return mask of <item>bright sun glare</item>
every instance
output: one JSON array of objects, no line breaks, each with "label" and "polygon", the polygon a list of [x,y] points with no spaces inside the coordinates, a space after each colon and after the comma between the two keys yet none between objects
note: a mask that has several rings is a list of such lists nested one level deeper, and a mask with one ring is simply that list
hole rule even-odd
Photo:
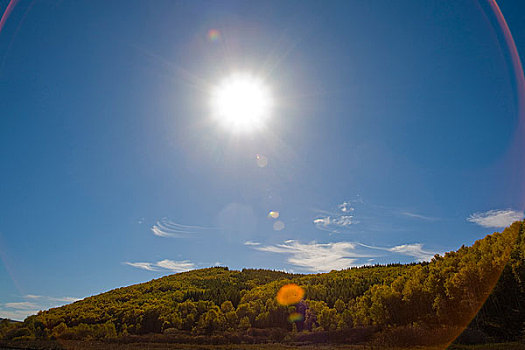
[{"label": "bright sun glare", "polygon": [[223,127],[235,132],[248,132],[253,130],[262,128],[269,117],[272,105],[272,100],[268,89],[262,80],[249,74],[234,74],[222,81],[214,90],[212,96],[212,107],[214,116]]}]

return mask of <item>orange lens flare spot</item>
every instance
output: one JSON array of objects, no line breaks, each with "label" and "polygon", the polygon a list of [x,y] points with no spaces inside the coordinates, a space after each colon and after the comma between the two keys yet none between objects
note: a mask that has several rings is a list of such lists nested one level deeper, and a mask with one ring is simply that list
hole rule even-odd
[{"label": "orange lens flare spot", "polygon": [[300,302],[304,296],[305,292],[303,288],[293,283],[292,284],[288,284],[281,287],[277,294],[276,299],[278,303],[284,306],[294,305]]}]

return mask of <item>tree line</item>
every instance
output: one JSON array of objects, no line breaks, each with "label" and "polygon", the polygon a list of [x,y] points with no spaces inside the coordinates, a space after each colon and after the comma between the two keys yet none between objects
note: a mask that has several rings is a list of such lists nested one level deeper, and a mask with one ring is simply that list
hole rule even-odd
[{"label": "tree line", "polygon": [[[166,337],[182,337],[187,340],[214,336],[239,337],[259,334],[276,342],[288,339],[335,339],[349,343],[357,334],[366,333],[369,337],[403,338],[404,333],[413,338],[451,340],[468,326],[469,333],[491,340],[515,340],[524,336],[525,314],[525,222],[516,222],[501,233],[495,233],[477,241],[471,246],[433,258],[430,262],[354,268],[322,274],[302,275],[268,270],[248,269],[233,271],[223,266],[191,271],[164,277],[140,284],[117,289],[60,307],[40,312],[19,324],[4,322],[0,323],[0,337],[7,340],[48,339],[120,339],[149,334],[162,334]],[[292,282],[304,290],[304,298],[294,305],[282,305],[275,298],[280,288]]]}]

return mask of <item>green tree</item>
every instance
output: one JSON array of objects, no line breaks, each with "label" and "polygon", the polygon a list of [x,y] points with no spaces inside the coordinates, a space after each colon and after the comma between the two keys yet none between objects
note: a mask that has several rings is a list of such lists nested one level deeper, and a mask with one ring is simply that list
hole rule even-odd
[{"label": "green tree", "polygon": [[221,305],[221,311],[225,314],[232,311],[235,311],[235,309],[231,301],[227,300],[228,301],[224,301]]},{"label": "green tree", "polygon": [[341,314],[344,312],[344,311],[346,307],[345,303],[340,299],[337,299],[335,303],[334,302],[334,307],[340,315]]},{"label": "green tree", "polygon": [[239,329],[245,330],[249,328],[251,328],[251,324],[249,319],[246,315],[245,317],[241,318],[239,322]]}]

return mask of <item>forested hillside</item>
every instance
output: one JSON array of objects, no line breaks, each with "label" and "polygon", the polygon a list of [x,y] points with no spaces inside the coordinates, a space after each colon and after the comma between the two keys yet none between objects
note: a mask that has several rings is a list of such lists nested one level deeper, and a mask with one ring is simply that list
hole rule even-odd
[{"label": "forested hillside", "polygon": [[[158,339],[186,342],[250,342],[283,341],[316,342],[359,342],[366,341],[426,343],[445,343],[454,339],[468,324],[470,329],[461,336],[466,341],[503,341],[520,339],[524,335],[525,315],[525,222],[516,222],[501,233],[495,233],[457,251],[434,257],[431,262],[417,264],[364,267],[311,275],[290,274],[276,271],[247,269],[240,271],[232,271],[225,267],[215,267],[171,275],[144,283],[117,289],[61,307],[48,310],[27,318],[23,324],[1,324],[0,335],[5,339],[130,339],[148,336]],[[277,301],[276,296],[281,287],[291,284],[304,292],[304,298],[298,302],[289,304]]]}]

